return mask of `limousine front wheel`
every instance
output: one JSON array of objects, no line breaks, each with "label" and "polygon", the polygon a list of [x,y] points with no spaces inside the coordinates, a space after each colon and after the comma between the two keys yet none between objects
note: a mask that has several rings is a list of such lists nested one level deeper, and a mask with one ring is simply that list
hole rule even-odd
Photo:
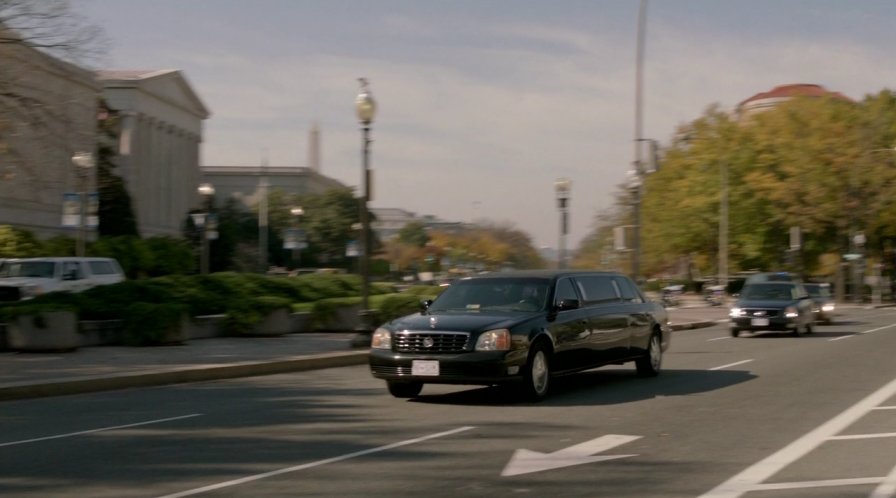
[{"label": "limousine front wheel", "polygon": [[636,360],[636,367],[638,375],[644,377],[649,377],[658,375],[660,371],[662,362],[662,353],[661,340],[658,333],[654,333],[651,337],[649,341],[644,355]]},{"label": "limousine front wheel", "polygon": [[525,368],[522,388],[524,397],[530,400],[535,401],[541,400],[547,396],[550,384],[550,364],[548,354],[544,346],[540,344],[535,344],[530,352]]}]

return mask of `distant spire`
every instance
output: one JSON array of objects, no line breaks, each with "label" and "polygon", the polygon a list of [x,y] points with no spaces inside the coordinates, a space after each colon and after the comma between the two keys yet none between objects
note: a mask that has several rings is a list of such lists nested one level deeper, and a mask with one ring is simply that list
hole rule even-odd
[{"label": "distant spire", "polygon": [[311,129],[309,139],[308,167],[313,171],[320,174],[320,131],[317,123],[314,123]]}]

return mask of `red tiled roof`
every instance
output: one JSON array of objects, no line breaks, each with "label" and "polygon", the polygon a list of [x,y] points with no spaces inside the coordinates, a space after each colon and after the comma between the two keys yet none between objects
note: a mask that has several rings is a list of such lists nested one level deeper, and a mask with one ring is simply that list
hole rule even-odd
[{"label": "red tiled roof", "polygon": [[822,85],[799,83],[793,84],[780,85],[769,91],[759,93],[741,102],[738,107],[745,105],[753,101],[774,98],[790,98],[803,96],[808,97],[820,97],[827,96],[852,102],[854,101],[846,96],[838,92],[833,92],[826,90]]}]

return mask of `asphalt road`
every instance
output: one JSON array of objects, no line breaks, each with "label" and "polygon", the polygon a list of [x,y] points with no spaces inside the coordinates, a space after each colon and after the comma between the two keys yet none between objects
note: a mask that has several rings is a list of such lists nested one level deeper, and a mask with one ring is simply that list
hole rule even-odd
[{"label": "asphalt road", "polygon": [[499,389],[462,386],[425,386],[422,397],[412,401],[394,399],[363,365],[270,376],[7,402],[0,404],[0,497],[279,497],[283,496],[448,497],[468,496],[657,497],[870,497],[896,497],[896,309],[845,310],[838,324],[817,327],[814,335],[797,337],[771,333],[730,338],[724,325],[676,332],[659,378],[637,378],[631,365],[600,369],[557,381],[557,392],[541,404],[519,403]]}]

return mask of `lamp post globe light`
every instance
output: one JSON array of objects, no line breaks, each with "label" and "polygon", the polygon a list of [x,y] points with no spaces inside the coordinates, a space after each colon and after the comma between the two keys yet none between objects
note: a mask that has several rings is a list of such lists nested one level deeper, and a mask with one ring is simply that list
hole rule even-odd
[{"label": "lamp post globe light", "polygon": [[564,178],[560,178],[555,181],[555,187],[558,204],[558,208],[560,216],[560,224],[558,250],[558,261],[557,265],[558,269],[564,269],[566,266],[566,238],[568,231],[568,201],[570,197],[571,184],[571,180]]},{"label": "lamp post globe light", "polygon": [[355,100],[355,106],[357,117],[361,126],[362,134],[362,179],[363,189],[360,207],[361,230],[360,243],[359,271],[362,279],[362,298],[361,327],[367,331],[371,329],[369,306],[369,265],[370,247],[368,203],[371,199],[370,190],[371,173],[370,168],[370,130],[376,111],[376,104],[373,98],[367,78],[358,78],[360,85],[360,90]]},{"label": "lamp post globe light", "polygon": [[78,235],[76,241],[76,255],[80,257],[85,256],[86,250],[87,204],[87,198],[88,177],[89,173],[95,165],[95,160],[93,154],[86,152],[77,152],[72,156],[71,160],[75,168],[78,180],[79,216]]},{"label": "lamp post globe light", "polygon": [[201,232],[200,265],[200,273],[204,275],[209,273],[209,230],[208,221],[211,209],[211,200],[215,192],[213,185],[209,183],[203,183],[198,186],[197,191],[202,198],[202,208],[201,212],[194,214],[193,219],[195,225],[200,228]]}]

